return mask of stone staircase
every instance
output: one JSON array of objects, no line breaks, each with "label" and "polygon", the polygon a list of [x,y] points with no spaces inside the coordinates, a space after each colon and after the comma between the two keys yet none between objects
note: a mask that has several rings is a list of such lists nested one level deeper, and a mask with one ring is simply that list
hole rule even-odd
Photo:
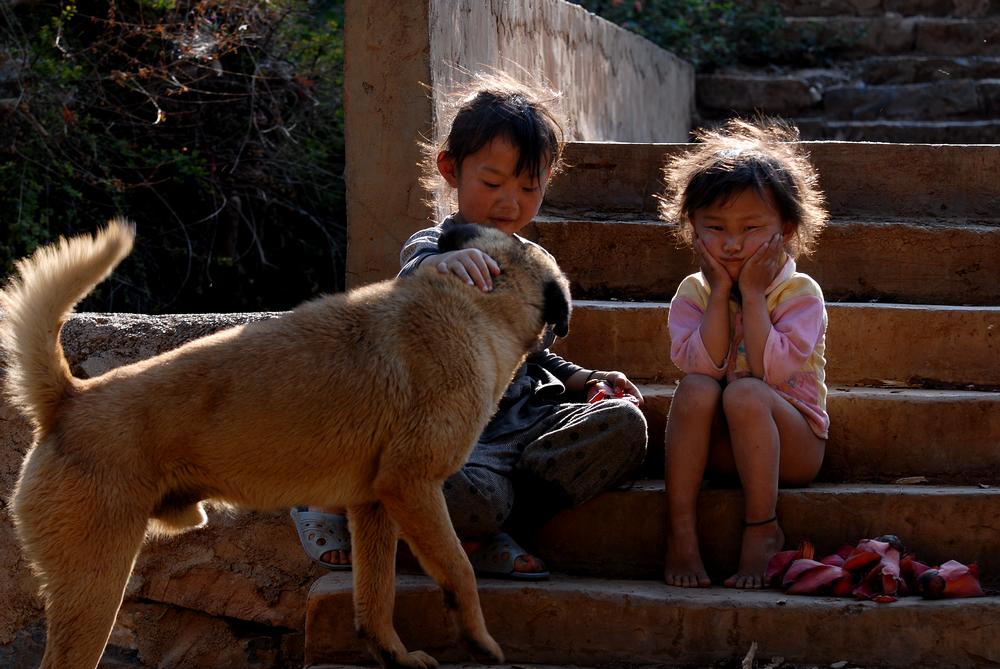
[{"label": "stone staircase", "polygon": [[790,118],[800,127],[803,139],[923,143],[994,143],[1000,141],[1000,3],[996,0],[781,0],[789,34],[808,44],[842,44],[831,66],[819,68],[733,68],[697,77],[696,89],[699,113],[706,124],[736,114],[750,114],[758,111]]},{"label": "stone staircase", "polygon": [[[1000,597],[944,601],[905,598],[891,604],[712,588],[694,591],[666,587],[661,581],[665,505],[662,476],[663,427],[678,373],[669,360],[668,301],[680,279],[693,269],[691,252],[675,248],[666,224],[655,219],[663,158],[686,148],[682,145],[576,143],[567,148],[568,169],[551,186],[542,214],[529,232],[556,256],[573,282],[575,305],[570,336],[560,344],[563,355],[587,367],[623,369],[642,383],[650,429],[650,454],[639,481],[557,516],[529,542],[555,572],[550,583],[533,584],[480,580],[486,621],[512,662],[538,664],[700,666],[741,659],[756,640],[759,666],[779,655],[791,667],[848,662],[841,666],[942,667],[1000,666],[996,636]],[[829,302],[828,371],[831,436],[819,482],[807,488],[781,490],[778,508],[790,547],[807,538],[824,554],[847,542],[886,533],[897,533],[925,562],[953,559],[980,563],[987,586],[997,586],[1000,565],[1000,280],[1000,147],[824,143],[807,145],[828,197],[833,220],[820,239],[816,256],[799,264],[820,282]],[[305,665],[371,662],[353,632],[350,576],[332,572],[314,583],[306,608]],[[405,643],[455,663],[469,659],[456,646],[436,587],[422,574],[400,574],[396,620]],[[735,570],[742,510],[739,490],[706,487],[700,502],[702,549],[710,573],[717,578]]]}]

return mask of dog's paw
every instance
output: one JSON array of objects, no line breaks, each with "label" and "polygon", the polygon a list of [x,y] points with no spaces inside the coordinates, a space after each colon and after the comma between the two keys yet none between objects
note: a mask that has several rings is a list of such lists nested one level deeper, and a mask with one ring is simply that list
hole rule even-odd
[{"label": "dog's paw", "polygon": [[484,664],[504,664],[504,655],[502,650],[497,642],[492,637],[487,634],[484,638],[478,639],[467,637],[463,640],[466,648],[477,662]]},{"label": "dog's paw", "polygon": [[369,647],[383,669],[433,669],[438,667],[438,663],[433,657],[422,651],[416,651],[408,652],[404,650],[400,653],[391,652],[385,649],[378,649],[371,646]]},{"label": "dog's paw", "polygon": [[435,658],[420,650],[407,653],[404,657],[400,658],[399,666],[403,667],[407,667],[411,669],[433,669],[439,666]]}]

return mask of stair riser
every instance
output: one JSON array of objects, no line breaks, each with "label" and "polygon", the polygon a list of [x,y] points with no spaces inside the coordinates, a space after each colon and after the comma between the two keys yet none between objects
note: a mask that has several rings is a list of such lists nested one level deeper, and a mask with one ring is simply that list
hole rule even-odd
[{"label": "stair riser", "polygon": [[996,84],[992,82],[977,82],[965,80],[893,86],[871,86],[867,87],[845,86],[831,88],[825,91],[823,97],[824,116],[830,119],[853,120],[903,119],[928,121],[964,118],[995,119],[996,110]]},{"label": "stair riser", "polygon": [[868,84],[901,84],[962,79],[1000,79],[1000,59],[992,57],[964,58],[904,56],[889,57],[868,58],[857,66],[857,75]]},{"label": "stair riser", "polygon": [[[848,392],[833,390],[828,399],[828,409],[831,419],[830,437],[818,481],[830,482],[867,481],[890,483],[902,477],[923,476],[936,483],[946,482],[964,484],[1000,484],[1000,463],[996,451],[1000,438],[1000,394],[989,393],[979,397],[966,393],[930,397],[914,393],[867,392],[858,389]],[[644,410],[649,426],[649,450],[641,471],[644,478],[662,478],[664,431],[671,401],[671,391],[661,386],[651,392],[644,388]]]},{"label": "stair riser", "polygon": [[[1000,152],[989,146],[941,146],[805,142],[804,146],[819,173],[832,216],[913,217],[996,219],[1000,208]],[[655,219],[663,189],[662,170],[665,159],[689,148],[686,144],[638,145],[634,144],[570,143],[564,152],[568,167],[565,173],[554,178],[546,194],[546,212],[601,212],[604,217],[621,212]],[[914,184],[926,184],[915,189]]]},{"label": "stair riser", "polygon": [[779,116],[806,116],[822,114],[828,120],[868,120],[887,119],[908,120],[991,119],[997,117],[997,82],[950,79],[941,81],[895,85],[858,85],[828,86],[821,93],[799,77],[771,78],[729,75],[705,75],[698,78],[699,91],[697,101],[701,111],[714,117],[727,118],[735,112],[746,114],[756,112]]},{"label": "stair riser", "polygon": [[796,77],[757,77],[745,75],[707,74],[698,76],[696,80],[696,100],[700,111],[713,110],[723,116],[729,117],[734,112],[753,112],[759,110],[769,114],[787,116],[802,113],[821,104],[822,97],[818,89],[810,86],[806,80]]},{"label": "stair riser", "polygon": [[821,19],[791,17],[787,19],[788,38],[828,44],[843,43],[844,47],[839,53],[854,56],[878,54],[899,54],[914,53],[944,56],[1000,56],[1000,21],[995,17],[976,19],[933,18],[888,16],[876,17],[837,17]]},{"label": "stair riser", "polygon": [[[1000,491],[965,488],[935,488],[912,486],[884,486],[876,492],[865,486],[818,486],[810,488],[781,490],[779,494],[778,512],[788,547],[793,548],[802,540],[811,540],[823,556],[833,553],[840,545],[889,533],[898,535],[920,559],[932,565],[949,559],[979,563],[985,578],[995,578],[1000,568],[1000,557],[995,549],[997,533],[1000,529]],[[637,490],[607,492],[580,507],[561,513],[536,534],[537,553],[556,571],[605,577],[658,578],[662,576],[665,536],[666,499],[661,484]],[[709,573],[720,578],[736,572],[743,519],[743,499],[739,489],[704,489],[699,499],[699,530],[702,556]]]},{"label": "stair riser", "polygon": [[887,12],[893,12],[905,16],[917,15],[934,16],[975,17],[991,16],[1000,13],[1000,4],[995,0],[988,0],[984,2],[966,2],[962,0],[884,0],[880,1],[864,0],[781,0],[782,13],[787,16],[811,17],[846,15],[869,16],[879,16]]},{"label": "stair riser", "polygon": [[[976,386],[986,388],[1000,387],[1000,367],[992,362],[1000,359],[1000,308],[893,307],[855,304],[828,304],[829,325],[827,335],[827,383],[833,385],[881,385],[894,383],[933,387]],[[574,305],[569,336],[553,347],[558,353],[582,366],[599,369],[621,369],[639,381],[672,382],[682,375],[669,359],[670,341],[667,326],[668,305],[661,303],[583,303]]]},{"label": "stair riser", "polygon": [[[970,304],[991,305],[1000,304],[1000,225],[881,223],[848,220],[832,222],[819,238],[815,255],[800,259],[798,268],[816,278],[829,301],[890,301],[914,304]],[[678,247],[672,233],[673,226],[655,222],[604,222],[574,220],[537,222],[525,232],[552,253],[571,280],[576,299],[623,299],[670,300],[681,279],[697,269],[690,249]]]},{"label": "stair riser", "polygon": [[803,139],[819,141],[839,141],[944,144],[1000,144],[1000,121],[949,122],[931,122],[877,121],[873,122],[825,121],[810,119],[797,119]]},{"label": "stair riser", "polygon": [[[744,657],[755,641],[760,664],[778,655],[787,661],[824,665],[848,658],[853,665],[953,668],[1000,662],[992,626],[982,622],[997,617],[999,605],[993,600],[934,602],[907,599],[888,605],[819,598],[789,596],[779,600],[771,593],[695,592],[625,581],[545,583],[524,587],[496,581],[480,581],[479,588],[487,628],[504,650],[507,662],[519,663],[592,666],[611,665],[702,665]],[[396,602],[396,626],[407,647],[431,652],[438,660],[465,663],[470,659],[460,648],[437,589],[424,579],[420,588],[406,585],[414,579],[404,577]],[[371,663],[353,631],[349,588],[328,591],[311,603],[307,621],[307,662]]]}]

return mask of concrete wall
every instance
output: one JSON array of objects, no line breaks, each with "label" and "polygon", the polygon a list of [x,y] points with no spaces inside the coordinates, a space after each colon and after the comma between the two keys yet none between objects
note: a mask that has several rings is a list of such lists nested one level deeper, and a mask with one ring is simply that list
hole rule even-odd
[{"label": "concrete wall", "polygon": [[689,64],[649,42],[564,0],[435,0],[430,10],[430,44],[431,74],[436,106],[440,109],[442,93],[469,79],[464,73],[492,67],[517,77],[537,77],[564,93],[570,133],[568,139],[633,142],[685,142],[690,131],[694,88],[693,69]]},{"label": "concrete wall", "polygon": [[418,184],[420,155],[417,140],[436,137],[435,119],[441,115],[447,91],[478,69],[500,70],[516,78],[530,76],[564,92],[569,139],[638,142],[685,142],[693,109],[694,77],[692,66],[650,43],[563,0],[417,0],[401,3],[391,0],[348,0],[345,23],[345,100],[347,161],[348,251],[347,282],[350,287],[389,277],[397,272],[399,247],[411,233],[429,224],[435,216]]},{"label": "concrete wall", "polygon": [[432,105],[424,84],[430,81],[430,48],[426,28],[429,18],[429,4],[424,0],[346,0],[344,96],[348,238],[347,285],[353,287],[391,276],[398,269],[398,250],[412,231],[419,229],[431,217],[431,210],[423,201],[425,196],[417,182],[420,153],[417,141],[431,129]]}]

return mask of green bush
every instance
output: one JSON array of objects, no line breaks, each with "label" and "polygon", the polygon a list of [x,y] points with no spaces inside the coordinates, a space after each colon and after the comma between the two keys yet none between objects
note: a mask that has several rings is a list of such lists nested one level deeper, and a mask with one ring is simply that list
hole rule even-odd
[{"label": "green bush", "polygon": [[342,290],[346,231],[344,214],[342,80],[343,48],[343,0],[274,0],[264,3],[241,0],[71,0],[65,3],[37,2],[12,8],[0,4],[0,115],[0,199],[3,272],[10,272],[13,260],[60,235],[92,230],[111,216],[123,215],[137,221],[137,250],[81,308],[155,313],[285,309],[316,293]]},{"label": "green bush", "polygon": [[749,65],[780,64],[803,66],[823,63],[844,44],[831,42],[826,44],[789,34],[779,4],[776,0],[574,0],[587,10],[640,35],[692,63],[699,72],[706,72],[723,66],[741,64]]}]

